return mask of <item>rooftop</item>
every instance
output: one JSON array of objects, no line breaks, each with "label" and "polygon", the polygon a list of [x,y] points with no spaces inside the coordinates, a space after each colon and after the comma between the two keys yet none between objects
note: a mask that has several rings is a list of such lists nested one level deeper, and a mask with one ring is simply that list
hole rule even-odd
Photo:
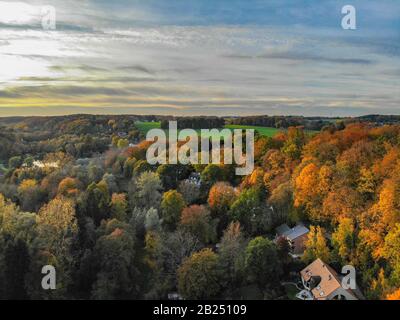
[{"label": "rooftop", "polygon": [[[317,259],[301,271],[301,277],[307,282],[311,280],[317,280],[314,288],[310,288],[312,293],[316,299],[321,300],[325,300],[332,293],[341,287],[341,280],[336,271],[326,264],[320,259]],[[352,294],[351,290],[346,290],[349,292]]]},{"label": "rooftop", "polygon": [[291,241],[295,239],[308,233],[309,231],[310,230],[303,225],[299,224],[292,228],[289,228],[288,224],[283,224],[276,228],[276,231],[278,235],[278,236],[282,236],[287,238],[287,239]]}]

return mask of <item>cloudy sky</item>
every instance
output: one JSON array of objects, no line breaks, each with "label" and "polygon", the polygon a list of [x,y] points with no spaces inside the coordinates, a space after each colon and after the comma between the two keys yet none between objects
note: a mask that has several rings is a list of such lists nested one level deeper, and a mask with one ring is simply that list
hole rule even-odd
[{"label": "cloudy sky", "polygon": [[[77,113],[107,113],[203,115],[243,115],[264,114],[321,115],[336,116],[378,113],[385,114],[400,114],[400,0],[323,0],[69,0],[0,1],[0,116],[19,115],[53,115]],[[341,26],[341,7],[351,3],[357,10],[357,30],[343,30]],[[42,30],[42,8],[47,4],[55,7],[57,15],[57,30],[50,31]]]}]

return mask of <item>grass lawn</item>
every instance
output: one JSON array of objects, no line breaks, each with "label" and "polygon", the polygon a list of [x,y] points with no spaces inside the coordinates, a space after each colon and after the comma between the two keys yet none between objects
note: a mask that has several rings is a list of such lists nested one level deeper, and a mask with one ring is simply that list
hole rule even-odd
[{"label": "grass lawn", "polygon": [[[252,126],[236,125],[226,125],[225,128],[233,130],[234,129],[253,129],[260,133],[261,135],[271,137],[273,136],[281,130],[279,129],[267,127]],[[161,125],[160,122],[136,122],[135,124],[138,129],[145,134],[150,130],[156,128],[160,128]],[[200,133],[200,130],[195,130],[199,133]]]},{"label": "grass lawn", "polygon": [[273,137],[274,135],[282,130],[270,127],[251,126],[241,125],[226,125],[225,128],[234,129],[244,129],[242,130],[249,129],[253,129],[259,133],[260,135],[269,137]]},{"label": "grass lawn", "polygon": [[[144,134],[147,134],[148,131],[152,129],[157,129],[161,128],[161,126],[160,122],[136,122],[135,124],[138,129]],[[200,135],[201,129],[196,129],[195,131]],[[163,130],[167,133],[169,131],[167,130]],[[178,132],[180,131],[179,129]],[[219,135],[218,136],[219,138]]]},{"label": "grass lawn", "polygon": [[145,134],[150,130],[153,129],[162,127],[160,122],[143,122],[137,121],[136,123],[135,121],[135,126],[142,132]]}]

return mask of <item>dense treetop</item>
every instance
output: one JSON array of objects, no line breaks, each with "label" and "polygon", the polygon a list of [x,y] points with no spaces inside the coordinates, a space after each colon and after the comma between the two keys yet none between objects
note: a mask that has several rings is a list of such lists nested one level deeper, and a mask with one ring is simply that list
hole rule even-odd
[{"label": "dense treetop", "polygon": [[[339,270],[342,265],[351,264],[357,268],[359,285],[368,298],[394,299],[399,296],[400,278],[400,125],[349,121],[333,122],[314,135],[305,134],[303,124],[290,127],[273,137],[256,136],[254,172],[246,177],[234,176],[231,165],[173,165],[151,166],[145,160],[148,144],[134,122],[145,119],[137,116],[76,116],[63,117],[1,119],[4,128],[0,135],[3,147],[0,152],[0,284],[0,298],[79,298],[111,299],[166,298],[169,292],[177,292],[185,298],[287,298],[282,281],[293,281],[291,274],[296,273],[312,260],[320,258]],[[299,221],[306,223],[310,229],[303,261],[293,261],[287,254],[287,244],[280,241],[274,242],[274,228],[283,223],[293,225]],[[47,264],[55,266],[58,274],[57,291],[41,290],[41,267]],[[146,120],[167,120],[154,117]]]}]

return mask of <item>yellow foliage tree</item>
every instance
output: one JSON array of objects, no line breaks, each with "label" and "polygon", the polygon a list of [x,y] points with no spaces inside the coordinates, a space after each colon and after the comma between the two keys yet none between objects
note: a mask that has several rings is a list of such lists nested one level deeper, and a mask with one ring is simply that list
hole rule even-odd
[{"label": "yellow foliage tree", "polygon": [[311,226],[305,245],[306,248],[302,259],[304,262],[309,263],[318,258],[322,260],[327,263],[329,263],[331,259],[331,254],[327,245],[326,239],[324,235],[324,230],[319,226]]},{"label": "yellow foliage tree", "polygon": [[387,300],[400,300],[400,289],[398,289],[392,293],[387,295]]}]

